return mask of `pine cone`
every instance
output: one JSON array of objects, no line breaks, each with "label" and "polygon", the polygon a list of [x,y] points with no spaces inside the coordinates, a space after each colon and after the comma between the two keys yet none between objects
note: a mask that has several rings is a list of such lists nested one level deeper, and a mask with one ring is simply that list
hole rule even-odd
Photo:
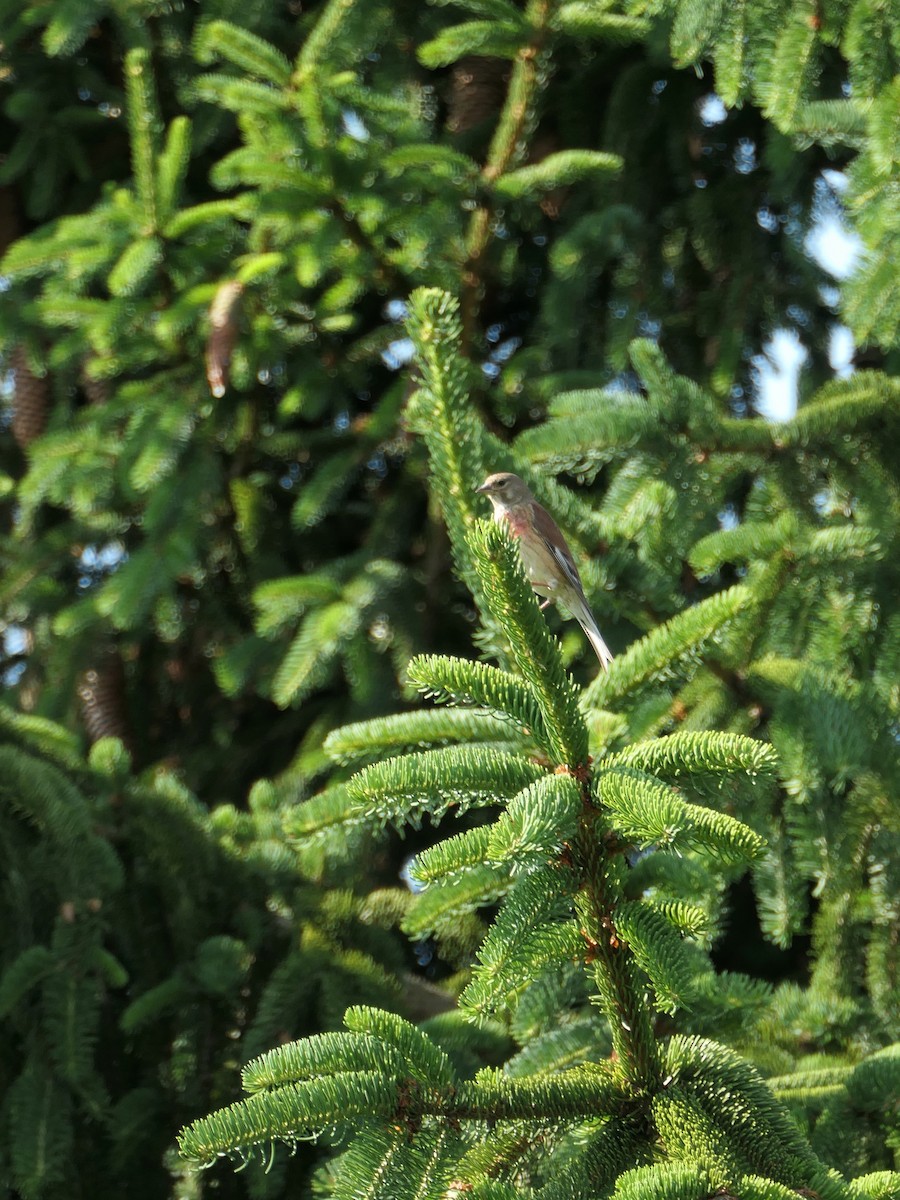
[{"label": "pine cone", "polygon": [[24,450],[44,431],[47,422],[49,393],[49,383],[47,377],[37,376],[32,370],[25,347],[18,343],[11,352],[10,360],[14,375],[14,387],[11,428],[14,439],[20,448]]},{"label": "pine cone", "polygon": [[125,706],[125,676],[121,656],[114,650],[104,654],[95,666],[89,667],[79,677],[77,690],[81,705],[82,720],[89,739],[92,744],[105,737],[116,737],[129,744],[129,731]]},{"label": "pine cone", "polygon": [[453,67],[451,88],[448,103],[447,127],[450,132],[458,134],[465,133],[496,115],[503,105],[510,74],[510,63],[505,59],[467,55],[460,59]]},{"label": "pine cone", "polygon": [[232,353],[238,334],[238,325],[236,319],[236,308],[244,286],[236,280],[228,280],[218,288],[209,311],[210,330],[206,346],[206,364],[207,378],[212,395],[219,399],[225,394],[229,381],[229,369]]}]

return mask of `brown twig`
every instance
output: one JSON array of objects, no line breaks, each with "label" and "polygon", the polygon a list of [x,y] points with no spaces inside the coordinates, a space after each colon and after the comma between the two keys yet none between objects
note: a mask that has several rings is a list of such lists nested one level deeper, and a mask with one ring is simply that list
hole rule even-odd
[{"label": "brown twig", "polygon": [[[543,61],[542,49],[546,38],[552,0],[530,0],[524,15],[534,31],[530,43],[520,50],[514,65],[506,98],[481,176],[486,191],[523,155],[525,140],[533,113],[534,101]],[[464,353],[469,354],[473,343],[483,286],[484,258],[490,240],[492,209],[485,201],[472,214],[466,239],[466,255],[462,277],[461,313]]]}]

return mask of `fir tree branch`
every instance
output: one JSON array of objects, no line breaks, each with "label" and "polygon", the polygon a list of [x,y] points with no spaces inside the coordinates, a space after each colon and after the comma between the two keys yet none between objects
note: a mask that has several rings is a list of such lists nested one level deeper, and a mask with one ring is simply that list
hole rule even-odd
[{"label": "fir tree branch", "polygon": [[457,743],[491,743],[499,748],[515,741],[527,747],[529,740],[508,721],[503,721],[492,713],[476,710],[440,708],[400,714],[352,724],[335,730],[325,739],[324,750],[334,761],[345,764],[377,757],[384,753]]},{"label": "fir tree branch", "polygon": [[587,730],[578,705],[578,694],[562,663],[558,645],[546,626],[532,590],[525,577],[517,547],[503,529],[494,522],[480,521],[472,527],[467,539],[488,607],[505,634],[518,667],[537,697],[551,752],[556,762],[576,772],[587,764]]},{"label": "fir tree branch", "polygon": [[519,755],[503,754],[476,745],[445,748],[386,760],[365,768],[350,780],[347,786],[348,795],[368,817],[382,821],[415,820],[426,814],[436,819],[452,807],[461,812],[471,805],[497,804],[502,796],[513,796],[543,774],[542,770]]},{"label": "fir tree branch", "polygon": [[494,717],[509,723],[524,735],[532,738],[550,754],[550,742],[537,696],[528,682],[511,673],[483,663],[443,656],[419,655],[411,661],[407,670],[408,679],[428,697],[440,702],[448,701],[458,705],[475,705],[487,709]]},{"label": "fir tree branch", "polygon": [[605,848],[601,817],[592,804],[586,728],[579,710],[577,692],[564,671],[556,642],[551,636],[520,565],[518,551],[504,530],[494,522],[476,523],[468,537],[489,606],[508,639],[518,666],[537,696],[552,753],[576,780],[581,790],[583,812],[572,850],[574,870],[582,881],[578,907],[582,936],[587,943],[586,958],[595,963],[594,973],[624,1074],[638,1093],[646,1089],[659,1072],[649,1011],[640,993],[634,956],[615,932],[614,915],[621,896],[618,867]]},{"label": "fir tree branch", "polygon": [[136,194],[143,219],[143,233],[150,234],[157,232],[159,218],[156,171],[156,161],[161,124],[155,85],[149,53],[143,48],[130,51],[126,57],[125,68],[128,108],[127,112],[132,152],[132,160]]},{"label": "fir tree branch", "polygon": [[[414,1132],[425,1118],[439,1118],[443,1123],[470,1122],[494,1122],[498,1120],[552,1121],[565,1117],[599,1117],[627,1110],[628,1103],[610,1072],[600,1069],[574,1070],[556,1078],[511,1079],[498,1071],[483,1070],[473,1082],[463,1081],[448,1085],[397,1075],[383,1070],[348,1070],[302,1080],[259,1092],[187,1127],[178,1138],[182,1156],[198,1165],[207,1165],[223,1154],[244,1153],[275,1138],[291,1142],[355,1119],[381,1119]],[[387,1057],[383,1067],[391,1067]]]},{"label": "fir tree branch", "polygon": [[420,385],[407,407],[408,426],[425,439],[433,475],[432,501],[437,500],[449,534],[453,559],[458,574],[468,587],[478,607],[483,627],[482,646],[494,653],[505,667],[510,659],[508,644],[487,603],[466,533],[477,518],[474,491],[486,475],[486,437],[478,421],[473,421],[470,403],[470,364],[463,354],[458,302],[442,290],[421,288],[410,296],[407,329],[416,346]]},{"label": "fir tree branch", "polygon": [[638,1094],[652,1092],[660,1077],[660,1065],[648,1006],[643,996],[635,958],[627,944],[616,934],[615,915],[622,896],[621,868],[605,848],[603,826],[598,813],[586,806],[580,830],[573,847],[573,858],[583,874],[584,885],[577,901],[582,936],[586,943],[586,961],[593,964],[593,977],[597,986],[601,1005],[609,1023],[615,1052],[622,1071],[630,1087]]}]

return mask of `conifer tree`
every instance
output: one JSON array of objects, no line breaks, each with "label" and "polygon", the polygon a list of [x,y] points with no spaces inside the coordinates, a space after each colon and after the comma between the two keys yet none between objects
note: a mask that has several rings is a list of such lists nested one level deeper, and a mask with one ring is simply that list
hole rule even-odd
[{"label": "conifer tree", "polygon": [[[459,353],[464,327],[448,296],[425,289],[411,298],[410,329],[419,352],[420,384],[414,407],[428,440],[458,567],[472,585],[513,670],[458,658],[419,655],[409,664],[409,678],[434,699],[468,707],[474,721],[453,739],[441,709],[376,721],[332,735],[332,752],[375,756],[389,744],[433,747],[376,761],[299,809],[288,825],[293,835],[314,838],[367,821],[401,824],[455,817],[463,828],[417,856],[411,873],[422,889],[406,903],[402,926],[414,937],[451,937],[473,911],[500,908],[486,928],[455,1012],[414,1026],[380,1010],[349,1007],[344,1031],[277,1048],[248,1064],[242,1075],[248,1098],[192,1124],[181,1136],[182,1154],[200,1165],[325,1132],[350,1143],[324,1175],[332,1196],[655,1196],[892,1196],[900,1184],[891,1155],[893,1111],[900,1078],[895,977],[877,897],[881,878],[897,876],[897,845],[883,802],[896,761],[873,762],[842,810],[847,831],[829,841],[846,860],[839,883],[822,880],[809,986],[771,992],[751,977],[715,972],[708,955],[726,883],[758,862],[761,900],[780,915],[770,879],[787,874],[777,838],[783,824],[807,850],[813,841],[777,794],[778,758],[771,746],[736,731],[683,728],[660,738],[630,731],[626,714],[647,709],[633,697],[685,674],[685,659],[698,657],[716,679],[756,642],[760,609],[774,606],[771,585],[754,577],[696,603],[637,641],[586,690],[575,686],[521,569],[516,548],[499,526],[472,518],[470,498],[487,438],[464,430],[466,366]],[[748,672],[796,697],[813,667],[773,653],[765,642]],[[819,1055],[776,1033],[789,1012],[794,1022],[819,1021]],[[843,691],[859,723],[876,689],[863,696]],[[850,891],[861,911],[852,938],[844,934]],[[469,816],[485,808],[501,810],[495,820]],[[475,1066],[501,1053],[505,1066]],[[696,696],[705,673],[690,670]],[[779,629],[777,604],[764,624]],[[696,702],[674,693],[688,714]],[[831,695],[826,676],[819,703]],[[720,534],[698,544],[721,545]]]},{"label": "conifer tree", "polygon": [[[0,1177],[23,1196],[169,1194],[176,1127],[235,1098],[238,1066],[285,1037],[328,1031],[246,1070],[253,1101],[184,1135],[192,1159],[325,1129],[367,1099],[348,1153],[324,1169],[320,1187],[341,1196],[444,1187],[434,1194],[633,1194],[785,1196],[784,1188],[894,1196],[897,978],[897,384],[897,73],[900,21],[882,0],[620,0],[328,1],[303,5],[207,0],[191,6],[29,0],[0,8],[5,97],[0,124],[0,331],[5,377],[0,479],[6,759],[2,809],[5,927],[0,949],[4,1052]],[[567,627],[560,655],[470,489],[496,468],[517,469],[564,527],[618,661],[608,676],[591,680],[578,631]],[[797,417],[771,424],[753,413],[755,364],[773,329],[796,330],[808,352]],[[394,926],[437,945],[443,1004],[463,1004],[418,1032],[381,1008],[412,1012]],[[841,194],[866,251],[843,290],[807,252],[807,237]],[[455,842],[414,833],[424,892],[385,886],[403,853],[375,828],[469,808]],[[280,1157],[265,1177],[256,1156],[247,1174],[216,1173],[217,1188],[270,1196],[301,1186],[312,1156]],[[839,316],[857,337],[857,373],[834,380],[827,346]],[[758,922],[770,946],[766,982],[747,957]],[[421,710],[416,687],[463,704]],[[493,827],[479,809],[507,805]]]}]

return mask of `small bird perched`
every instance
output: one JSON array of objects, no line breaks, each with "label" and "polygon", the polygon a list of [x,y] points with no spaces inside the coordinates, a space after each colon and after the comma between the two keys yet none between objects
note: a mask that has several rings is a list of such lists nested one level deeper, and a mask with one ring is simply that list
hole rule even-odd
[{"label": "small bird perched", "polygon": [[507,524],[509,531],[517,538],[525,572],[535,593],[546,598],[541,607],[558,600],[580,624],[597,655],[603,670],[608,669],[613,657],[603,639],[585,597],[583,586],[571,551],[562,533],[551,516],[534,498],[525,482],[515,474],[502,472],[490,475],[475,491],[486,495],[492,503],[494,521]]}]

